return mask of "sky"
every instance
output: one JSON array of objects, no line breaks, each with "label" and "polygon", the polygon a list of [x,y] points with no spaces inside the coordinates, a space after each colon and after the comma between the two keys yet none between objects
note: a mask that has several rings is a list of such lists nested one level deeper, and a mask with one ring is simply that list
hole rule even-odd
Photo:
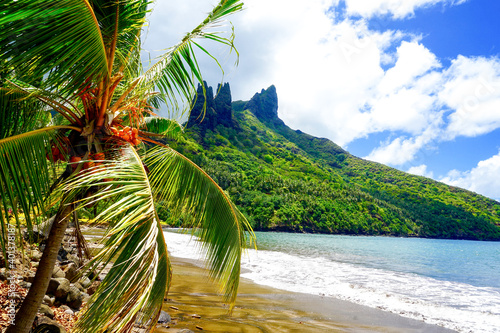
[{"label": "sky", "polygon": [[[257,92],[275,84],[279,102],[278,116],[289,126],[315,136],[328,138],[356,156],[385,164],[403,171],[427,177],[470,190],[500,201],[500,19],[500,1],[490,0],[245,0],[245,10],[230,17],[236,37],[235,44],[239,53],[239,65],[234,67],[236,56],[220,46],[211,46],[210,51],[219,58],[224,70],[223,78],[216,64],[207,57],[200,56],[200,65],[209,84],[215,87],[222,80],[230,83],[233,100],[248,100]],[[157,1],[149,18],[150,22],[143,47],[154,57],[163,49],[176,43],[189,31],[199,24],[218,1],[214,0],[185,0],[181,1]]]}]

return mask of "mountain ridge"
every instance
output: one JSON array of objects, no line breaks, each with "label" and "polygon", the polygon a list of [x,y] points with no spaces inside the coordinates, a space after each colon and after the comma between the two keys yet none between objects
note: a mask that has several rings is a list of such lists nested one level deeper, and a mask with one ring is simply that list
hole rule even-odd
[{"label": "mountain ridge", "polygon": [[206,110],[203,121],[203,87],[198,87],[198,95],[193,104],[193,109],[186,126],[186,136],[183,143],[170,143],[206,170],[227,192],[257,230],[403,236],[464,239],[500,240],[500,203],[472,192],[444,184],[425,177],[411,175],[385,165],[355,157],[330,140],[316,137],[288,127],[278,116],[278,99],[276,88],[272,86],[257,93],[248,101],[232,101],[229,83],[217,88],[218,93],[214,98],[213,89],[205,85],[206,99]]}]

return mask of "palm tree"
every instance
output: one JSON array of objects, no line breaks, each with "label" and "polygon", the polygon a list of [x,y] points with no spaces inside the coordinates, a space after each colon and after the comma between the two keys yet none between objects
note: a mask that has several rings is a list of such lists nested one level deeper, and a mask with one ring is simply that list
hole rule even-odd
[{"label": "palm tree", "polygon": [[211,276],[220,282],[221,291],[232,309],[237,292],[242,248],[255,238],[247,221],[217,184],[202,170],[188,159],[157,139],[179,131],[179,126],[174,121],[158,117],[154,111],[162,104],[176,110],[189,103],[195,94],[196,83],[204,82],[194,52],[210,54],[198,41],[205,40],[225,45],[234,51],[233,34],[215,31],[226,16],[242,9],[241,0],[221,0],[204,21],[184,37],[180,43],[168,49],[145,70],[141,62],[141,35],[150,0],[19,0],[0,3],[0,212],[2,249],[6,258],[8,210],[13,209],[17,233],[17,243],[21,242],[21,228],[31,233],[35,226],[55,215],[46,245],[33,283],[8,332],[28,332],[46,291],[65,230],[71,217],[83,210],[96,212],[92,222],[107,224],[105,248],[90,261],[87,269],[94,271],[112,259],[113,265],[77,323],[77,332],[127,332],[137,320],[154,328],[172,274],[165,242],[154,203],[161,202],[174,214],[182,215],[186,226],[197,229],[206,253]]}]

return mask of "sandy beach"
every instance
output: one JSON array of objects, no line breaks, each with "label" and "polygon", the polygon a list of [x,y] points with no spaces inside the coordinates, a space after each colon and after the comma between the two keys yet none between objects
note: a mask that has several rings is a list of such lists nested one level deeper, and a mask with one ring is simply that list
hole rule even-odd
[{"label": "sandy beach", "polygon": [[173,283],[163,309],[169,313],[173,319],[168,328],[157,327],[156,333],[177,332],[187,328],[193,331],[220,332],[371,332],[405,332],[448,333],[454,331],[399,316],[394,314],[332,298],[289,292],[258,285],[247,279],[241,279],[238,298],[232,316],[227,315],[227,307],[217,292],[216,287],[209,281],[203,268],[193,261],[176,258],[172,258],[174,272]]}]

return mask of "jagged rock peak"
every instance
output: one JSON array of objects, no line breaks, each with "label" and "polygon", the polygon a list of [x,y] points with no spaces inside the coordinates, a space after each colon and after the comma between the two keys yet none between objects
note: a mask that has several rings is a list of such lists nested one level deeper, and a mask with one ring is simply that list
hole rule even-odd
[{"label": "jagged rock peak", "polygon": [[256,93],[248,103],[247,102],[246,108],[256,115],[260,120],[265,121],[273,121],[278,119],[278,99],[275,85],[271,85],[268,89],[262,89],[261,93]]},{"label": "jagged rock peak", "polygon": [[213,91],[212,87],[208,87],[207,83],[204,81],[205,94],[203,91],[203,86],[199,83],[197,89],[197,94],[192,102],[192,106],[188,121],[188,127],[191,127],[195,125],[200,123],[204,117],[204,112],[203,108],[206,101],[205,111],[212,109],[214,104]]},{"label": "jagged rock peak", "polygon": [[[207,82],[204,81],[205,95],[203,92],[203,86],[199,84],[197,90],[197,96],[193,99],[191,112],[187,124],[187,128],[196,126],[203,130],[209,129],[213,131],[215,127],[220,124],[228,127],[233,125],[231,103],[232,97],[229,83],[219,84],[214,98],[213,88],[208,86]],[[205,110],[203,108],[206,101]]]},{"label": "jagged rock peak", "polygon": [[216,96],[214,100],[214,107],[216,111],[217,117],[217,123],[228,127],[232,126],[233,121],[232,120],[232,106],[231,108],[232,99],[230,87],[229,83],[224,83],[223,85],[219,84],[217,89]]}]

